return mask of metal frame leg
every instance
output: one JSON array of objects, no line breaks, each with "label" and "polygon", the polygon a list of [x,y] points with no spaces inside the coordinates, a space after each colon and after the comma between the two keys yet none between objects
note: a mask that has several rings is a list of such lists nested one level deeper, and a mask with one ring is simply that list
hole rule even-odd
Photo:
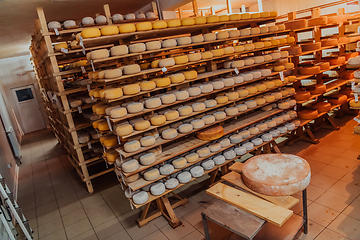
[{"label": "metal frame leg", "polygon": [[303,216],[304,224],[303,222],[304,229],[304,233],[307,234],[308,232],[308,220],[307,203],[307,190],[306,188],[302,191],[303,207]]},{"label": "metal frame leg", "polygon": [[203,223],[204,227],[205,237],[206,240],[210,240],[210,238],[208,226],[206,217],[204,213],[201,213]]}]

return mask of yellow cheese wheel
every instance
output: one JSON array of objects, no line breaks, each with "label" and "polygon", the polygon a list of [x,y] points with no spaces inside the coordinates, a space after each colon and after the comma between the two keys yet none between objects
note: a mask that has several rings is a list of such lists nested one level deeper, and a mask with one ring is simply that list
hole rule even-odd
[{"label": "yellow cheese wheel", "polygon": [[147,120],[139,120],[141,121],[137,121],[134,125],[135,130],[140,131],[142,131],[148,129],[150,126],[150,122]]},{"label": "yellow cheese wheel", "polygon": [[155,60],[151,62],[151,68],[159,68],[159,60]]},{"label": "yellow cheese wheel", "polygon": [[284,65],[285,69],[289,70],[287,69],[293,69],[294,67],[294,63],[285,63]]},{"label": "yellow cheese wheel", "polygon": [[181,21],[178,19],[171,19],[173,20],[168,20],[167,23],[167,27],[169,28],[176,27],[180,27],[181,25]]},{"label": "yellow cheese wheel", "polygon": [[223,104],[228,102],[228,97],[226,96],[218,96],[214,99],[216,100],[218,104]]},{"label": "yellow cheese wheel", "polygon": [[167,28],[167,22],[163,20],[159,20],[161,21],[156,21],[152,23],[152,28],[155,29],[162,29]]},{"label": "yellow cheese wheel", "polygon": [[110,150],[105,153],[104,152],[104,156],[108,162],[115,162],[118,157],[119,157],[119,153],[115,150],[112,149]]},{"label": "yellow cheese wheel", "polygon": [[106,120],[102,121],[100,121],[97,126],[97,129],[100,131],[107,131],[109,130],[109,126]]},{"label": "yellow cheese wheel", "polygon": [[251,16],[252,19],[256,19],[261,17],[260,13],[252,13]]},{"label": "yellow cheese wheel", "polygon": [[115,130],[117,135],[120,136],[125,136],[131,134],[133,131],[133,127],[129,124],[124,124],[116,126]]},{"label": "yellow cheese wheel", "polygon": [[201,58],[204,59],[208,59],[213,57],[213,53],[210,51],[204,51],[206,52],[201,52]]},{"label": "yellow cheese wheel", "polygon": [[224,55],[224,51],[221,47],[221,49],[217,49],[211,50],[212,53],[214,57],[216,57]]},{"label": "yellow cheese wheel", "polygon": [[188,62],[189,60],[187,55],[180,55],[182,56],[178,56],[174,57],[175,63],[177,65],[184,64]]},{"label": "yellow cheese wheel", "polygon": [[180,83],[184,81],[185,81],[185,77],[183,73],[176,73],[178,74],[173,74],[169,76],[169,77],[171,81],[171,83],[175,84],[176,83]]},{"label": "yellow cheese wheel", "polygon": [[98,126],[100,122],[106,122],[106,120],[100,119],[101,120],[97,120],[92,123],[92,125],[94,129],[98,129]]},{"label": "yellow cheese wheel", "polygon": [[123,87],[123,91],[125,95],[131,95],[139,93],[141,89],[139,84],[129,84],[131,85],[126,85]]},{"label": "yellow cheese wheel", "polygon": [[203,24],[206,24],[206,20],[207,20],[205,16],[200,16],[195,18],[194,17],[195,25]]},{"label": "yellow cheese wheel", "polygon": [[285,66],[281,65],[278,65],[274,66],[273,70],[276,72],[284,71],[285,70]]},{"label": "yellow cheese wheel", "polygon": [[108,147],[112,147],[118,144],[118,141],[116,136],[113,135],[111,136],[100,137],[100,142],[101,142],[103,146]]},{"label": "yellow cheese wheel", "polygon": [[81,33],[82,38],[91,38],[100,37],[101,35],[101,31],[97,28],[87,28],[89,29],[84,29]]},{"label": "yellow cheese wheel", "polygon": [[351,100],[349,103],[350,107],[356,108],[360,108],[360,101],[357,101],[356,103],[355,99]]},{"label": "yellow cheese wheel", "polygon": [[229,20],[231,21],[235,21],[241,19],[240,14],[232,14],[229,16]]},{"label": "yellow cheese wheel", "polygon": [[102,36],[115,35],[119,33],[119,30],[117,26],[112,25],[110,26],[103,27],[100,29],[101,33]]},{"label": "yellow cheese wheel", "polygon": [[239,52],[243,52],[245,49],[246,48],[242,45],[238,45],[234,47],[234,50],[237,54]]},{"label": "yellow cheese wheel", "polygon": [[278,15],[277,11],[271,11],[270,14],[271,17],[276,17]]},{"label": "yellow cheese wheel", "polygon": [[139,22],[141,23],[137,23],[136,26],[136,30],[139,31],[144,31],[151,30],[152,28],[152,23],[150,22]]},{"label": "yellow cheese wheel", "polygon": [[122,33],[128,33],[135,32],[136,30],[136,26],[134,24],[130,23],[126,24],[123,24],[119,26],[119,32]]},{"label": "yellow cheese wheel", "polygon": [[261,12],[260,15],[261,18],[266,18],[270,17],[270,12]]},{"label": "yellow cheese wheel", "polygon": [[172,110],[165,112],[164,115],[165,116],[167,121],[171,121],[176,119],[179,118],[179,112],[175,110]]},{"label": "yellow cheese wheel", "polygon": [[153,79],[155,82],[157,87],[165,87],[170,85],[171,83],[171,81],[169,77],[165,77],[163,78],[159,78]]},{"label": "yellow cheese wheel", "polygon": [[194,18],[190,17],[188,18],[182,19],[181,21],[181,25],[183,26],[187,26],[194,25],[195,23],[195,22]]},{"label": "yellow cheese wheel", "polygon": [[271,40],[272,47],[273,46],[275,46],[280,45],[280,41],[277,39],[273,39],[275,40]]},{"label": "yellow cheese wheel", "polygon": [[56,50],[61,50],[61,48],[67,49],[68,47],[67,43],[66,42],[63,42],[59,43],[55,43],[54,48]]},{"label": "yellow cheese wheel", "polygon": [[110,111],[110,117],[114,119],[123,117],[127,115],[127,111],[126,108],[120,107],[116,108],[115,108]]},{"label": "yellow cheese wheel", "polygon": [[123,96],[123,92],[121,88],[109,88],[111,89],[107,89],[107,90],[104,94],[104,98],[107,99],[115,99],[119,98]]},{"label": "yellow cheese wheel", "polygon": [[208,23],[212,23],[219,22],[219,16],[215,15],[211,15],[207,17],[206,18],[206,22]]},{"label": "yellow cheese wheel", "polygon": [[189,80],[197,78],[198,75],[196,71],[194,70],[190,71],[187,71],[183,72],[183,74],[186,80]]},{"label": "yellow cheese wheel", "polygon": [[166,121],[166,117],[163,115],[156,115],[154,116],[150,119],[151,125],[156,126],[158,126],[164,124]]},{"label": "yellow cheese wheel", "polygon": [[144,81],[140,83],[140,85],[141,91],[148,91],[153,89],[156,88],[156,83],[154,81],[150,80],[151,81]]},{"label": "yellow cheese wheel", "polygon": [[222,15],[220,16],[219,17],[219,21],[222,22],[229,21],[230,20],[229,15]]},{"label": "yellow cheese wheel", "polygon": [[251,14],[249,13],[244,13],[242,14],[241,15],[241,19],[245,20],[246,19],[250,19],[251,18]]}]

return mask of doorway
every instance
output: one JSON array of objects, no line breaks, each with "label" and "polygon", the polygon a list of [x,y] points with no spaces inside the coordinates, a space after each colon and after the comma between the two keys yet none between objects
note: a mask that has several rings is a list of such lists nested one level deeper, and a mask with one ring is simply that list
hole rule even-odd
[{"label": "doorway", "polygon": [[10,89],[15,100],[16,106],[19,114],[21,125],[25,134],[40,130],[46,127],[44,120],[38,100],[36,94],[35,89],[33,84],[25,86]]}]

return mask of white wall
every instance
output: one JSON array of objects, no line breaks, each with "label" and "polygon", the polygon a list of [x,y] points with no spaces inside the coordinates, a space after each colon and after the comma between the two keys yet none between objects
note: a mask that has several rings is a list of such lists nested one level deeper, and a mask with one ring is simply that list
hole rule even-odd
[{"label": "white wall", "polygon": [[12,122],[12,126],[17,130],[15,121],[12,114],[12,109],[14,109],[16,117],[20,121],[19,113],[16,108],[16,104],[14,99],[11,93],[11,88],[19,87],[27,85],[34,84],[35,89],[43,115],[45,123],[47,124],[47,120],[45,110],[43,104],[41,100],[42,99],[40,94],[38,85],[33,72],[28,72],[24,75],[18,77],[17,73],[21,73],[33,70],[30,60],[29,54],[24,56],[2,59],[0,59],[0,89],[2,94],[8,111]]}]

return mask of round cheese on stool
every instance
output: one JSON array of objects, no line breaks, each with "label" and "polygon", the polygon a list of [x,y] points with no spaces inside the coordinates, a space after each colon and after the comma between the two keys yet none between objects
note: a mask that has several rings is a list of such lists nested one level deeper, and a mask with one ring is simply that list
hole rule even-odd
[{"label": "round cheese on stool", "polygon": [[216,39],[216,34],[214,33],[207,33],[203,35],[205,41],[215,41]]},{"label": "round cheese on stool", "polygon": [[238,112],[243,112],[247,110],[247,105],[245,104],[238,104],[237,106],[236,104],[236,108],[240,111]]},{"label": "round cheese on stool", "polygon": [[135,130],[140,131],[142,131],[148,129],[150,126],[150,122],[146,120],[142,120],[144,121],[139,121],[134,124],[134,126]]},{"label": "round cheese on stool", "polygon": [[237,156],[241,156],[246,154],[247,151],[245,147],[241,146],[242,147],[235,148],[234,150]]},{"label": "round cheese on stool", "polygon": [[219,155],[217,156],[212,159],[216,165],[220,165],[224,163],[225,163],[226,159],[225,156],[221,155]]},{"label": "round cheese on stool", "polygon": [[156,115],[154,116],[150,119],[151,125],[155,126],[159,126],[165,123],[166,121],[166,117],[163,115]]},{"label": "round cheese on stool", "polygon": [[141,164],[141,165],[146,166],[150,165],[154,163],[156,159],[156,157],[154,153],[148,153],[146,154],[145,154],[141,156],[140,156],[139,160]]},{"label": "round cheese on stool", "polygon": [[198,34],[200,35],[191,36],[191,42],[194,43],[199,43],[204,42],[204,36],[202,34]]},{"label": "round cheese on stool", "polygon": [[159,66],[160,68],[173,66],[175,65],[175,61],[174,58],[167,58],[165,59],[160,59],[159,62]]},{"label": "round cheese on stool", "polygon": [[177,91],[179,92],[175,92],[176,99],[177,101],[181,101],[186,99],[189,98],[189,92],[187,91]]},{"label": "round cheese on stool", "polygon": [[247,151],[249,151],[253,149],[254,148],[254,144],[252,142],[248,142],[246,143],[245,143],[241,146],[244,147],[245,147]]},{"label": "round cheese on stool", "polygon": [[120,125],[116,127],[116,134],[119,136],[125,136],[131,134],[133,131],[133,127],[129,124],[123,124],[125,125]]},{"label": "round cheese on stool", "polygon": [[140,205],[146,203],[148,201],[149,197],[148,193],[144,191],[141,191],[137,193],[132,196],[133,202],[136,204]]},{"label": "round cheese on stool", "polygon": [[278,137],[280,135],[280,131],[275,129],[276,130],[273,130],[269,132],[272,136],[274,139],[274,137]]},{"label": "round cheese on stool", "polygon": [[143,104],[139,102],[137,103],[132,103],[127,106],[127,111],[130,113],[137,113],[142,111],[143,109]]},{"label": "round cheese on stool", "polygon": [[199,155],[196,153],[191,153],[187,155],[186,154],[185,159],[186,159],[188,163],[196,162],[199,158]]},{"label": "round cheese on stool", "polygon": [[200,166],[197,166],[193,167],[191,170],[190,168],[190,172],[193,178],[195,178],[200,177],[204,175],[204,169]]},{"label": "round cheese on stool", "polygon": [[261,139],[265,142],[268,142],[272,140],[273,138],[272,134],[268,133],[264,133],[266,134],[261,135]]},{"label": "round cheese on stool", "polygon": [[123,55],[128,54],[129,51],[127,46],[125,45],[118,45],[120,46],[115,46],[110,49],[110,52],[111,56],[119,56]]},{"label": "round cheese on stool", "polygon": [[171,128],[169,129],[164,130],[161,134],[163,139],[168,140],[172,139],[177,137],[178,133],[177,133],[176,129]]},{"label": "round cheese on stool", "polygon": [[199,51],[198,53],[194,53],[188,54],[188,58],[189,62],[191,62],[200,61],[202,57],[201,53]]},{"label": "round cheese on stool", "polygon": [[191,125],[192,125],[194,129],[198,129],[204,127],[205,123],[204,121],[200,119],[196,119],[196,120],[191,121]]},{"label": "round cheese on stool", "polygon": [[163,40],[161,44],[162,44],[162,48],[171,48],[177,46],[177,41],[174,39],[165,39],[167,40]]},{"label": "round cheese on stool", "polygon": [[151,145],[155,144],[155,140],[156,141],[154,137],[152,136],[148,136],[141,138],[140,141],[141,146],[144,147],[153,146]]},{"label": "round cheese on stool", "polygon": [[239,111],[238,110],[236,107],[228,107],[230,108],[226,108],[225,111],[226,115],[229,116],[233,116],[237,115]]},{"label": "round cheese on stool", "polygon": [[258,146],[262,144],[263,142],[264,141],[260,138],[256,138],[250,141],[255,145],[253,146]]},{"label": "round cheese on stool", "polygon": [[157,108],[162,105],[160,104],[162,103],[160,98],[150,98],[146,100],[145,103],[145,107],[149,109]]},{"label": "round cheese on stool", "polygon": [[179,181],[175,178],[172,178],[168,179],[165,183],[165,187],[168,189],[172,189],[176,188],[179,184]]},{"label": "round cheese on stool", "polygon": [[215,166],[215,162],[212,160],[209,160],[202,162],[201,165],[204,169],[205,170],[207,171],[213,169]]},{"label": "round cheese on stool", "polygon": [[161,175],[167,175],[171,174],[174,170],[174,166],[170,164],[165,164],[164,166],[160,167],[160,170],[159,168]]},{"label": "round cheese on stool", "polygon": [[213,115],[207,115],[201,118],[204,122],[207,126],[208,125],[214,123],[216,119],[215,118]]},{"label": "round cheese on stool", "polygon": [[150,187],[150,191],[152,195],[157,196],[163,194],[165,191],[165,185],[162,183],[159,183],[155,184]]},{"label": "round cheese on stool", "polygon": [[220,151],[221,147],[221,144],[219,143],[214,143],[216,144],[212,144],[207,147],[209,148],[211,152],[216,152]]},{"label": "round cheese on stool", "polygon": [[179,112],[175,110],[172,110],[165,112],[164,115],[165,116],[167,121],[172,121],[178,118],[179,118]]},{"label": "round cheese on stool", "polygon": [[180,183],[187,183],[191,181],[191,177],[192,178],[190,173],[188,172],[183,172],[177,175],[177,179],[178,179]]},{"label": "round cheese on stool", "polygon": [[162,104],[170,104],[175,102],[176,101],[176,97],[175,94],[166,94],[162,96],[161,95],[161,100]]},{"label": "round cheese on stool", "polygon": [[226,160],[228,160],[232,159],[236,157],[236,154],[234,150],[227,150],[229,151],[225,151],[223,154]]},{"label": "round cheese on stool", "polygon": [[193,129],[193,125],[191,124],[182,124],[178,127],[178,131],[183,134],[185,134],[191,132]]},{"label": "round cheese on stool", "polygon": [[193,113],[193,111],[192,107],[188,106],[183,106],[179,108],[178,107],[178,111],[180,115],[181,116],[185,116],[189,115]]},{"label": "round cheese on stool", "polygon": [[178,158],[172,161],[172,165],[176,168],[174,169],[180,169],[186,166],[187,162],[185,158],[183,157],[179,158]]},{"label": "round cheese on stool", "polygon": [[199,149],[195,152],[199,155],[199,157],[203,158],[208,156],[209,154],[210,156],[210,149],[208,147],[204,147],[204,148]]},{"label": "round cheese on stool", "polygon": [[127,161],[123,163],[122,163],[121,167],[123,171],[123,172],[128,173],[134,172],[135,171],[139,168],[139,164],[137,160],[133,159],[128,161]]}]

